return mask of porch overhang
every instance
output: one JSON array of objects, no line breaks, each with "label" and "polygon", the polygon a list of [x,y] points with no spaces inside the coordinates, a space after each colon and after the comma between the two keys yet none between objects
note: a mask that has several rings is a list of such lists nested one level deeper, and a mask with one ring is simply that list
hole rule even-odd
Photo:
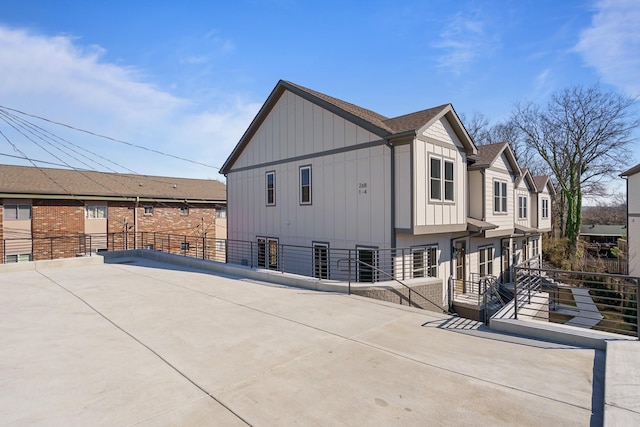
[{"label": "porch overhang", "polygon": [[467,217],[467,231],[472,232],[484,232],[488,230],[494,230],[500,226],[481,220],[475,219],[476,218]]},{"label": "porch overhang", "polygon": [[514,231],[514,235],[519,236],[527,236],[536,234],[540,234],[539,230],[534,228],[532,228],[520,225],[516,225]]}]

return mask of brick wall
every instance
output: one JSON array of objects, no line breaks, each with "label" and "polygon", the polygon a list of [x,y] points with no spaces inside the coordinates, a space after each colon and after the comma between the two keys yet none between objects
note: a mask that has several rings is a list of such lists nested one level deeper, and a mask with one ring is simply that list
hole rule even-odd
[{"label": "brick wall", "polygon": [[[189,205],[188,213],[182,212],[180,208],[186,206],[182,203],[141,203],[136,211],[138,222],[138,234],[134,236],[134,216],[135,202],[108,202],[107,231],[108,235],[107,246],[109,250],[134,249],[134,242],[138,248],[154,244],[154,249],[215,260],[215,207],[209,204]],[[32,206],[32,227],[34,260],[41,260],[74,257],[79,254],[84,254],[89,248],[84,236],[85,230],[85,215],[84,202],[75,200],[34,200]],[[0,203],[0,243],[3,239],[2,205]],[[145,215],[143,206],[153,206],[153,215]],[[3,246],[0,244],[0,260],[4,260]],[[203,243],[205,232],[208,241]],[[177,236],[188,236],[186,240]]]},{"label": "brick wall", "polygon": [[[0,243],[2,243],[4,238],[4,217],[3,204],[1,198],[0,201]],[[0,244],[0,262],[4,263],[4,244]]]},{"label": "brick wall", "polygon": [[[215,238],[215,210],[212,205],[205,204],[199,205],[189,205],[188,214],[183,214],[180,208],[187,205],[179,203],[170,204],[166,203],[140,203],[137,209],[134,203],[123,202],[119,203],[109,203],[107,228],[109,235],[108,248],[117,250],[126,248],[133,249],[135,244],[136,248],[152,247],[156,250],[167,252],[196,256],[196,251],[200,254],[202,247],[202,238],[205,232],[208,238]],[[134,208],[137,216],[137,236],[134,232]],[[153,214],[145,214],[145,206],[153,207]],[[207,258],[215,257],[215,253],[210,253],[212,248],[207,248]],[[186,240],[176,236],[188,236]],[[172,238],[166,234],[173,234]],[[190,248],[185,251],[186,245]]]},{"label": "brick wall", "polygon": [[73,257],[85,251],[84,240],[81,235],[84,234],[84,206],[82,202],[70,200],[34,200],[32,204],[32,232],[34,252],[34,260],[42,260]]}]

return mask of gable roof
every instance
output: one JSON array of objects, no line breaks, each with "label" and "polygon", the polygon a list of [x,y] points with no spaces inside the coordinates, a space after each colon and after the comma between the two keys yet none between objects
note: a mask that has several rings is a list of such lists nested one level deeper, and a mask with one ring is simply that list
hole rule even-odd
[{"label": "gable roof", "polygon": [[280,80],[275,87],[221,168],[220,173],[227,174],[244,149],[284,92],[289,91],[369,131],[383,139],[389,140],[414,134],[420,129],[435,122],[446,115],[454,131],[465,147],[467,154],[476,155],[476,148],[450,103],[436,107],[392,118],[387,117],[375,112],[287,81]]},{"label": "gable roof", "polygon": [[516,180],[515,187],[516,185],[516,189],[522,181],[525,180],[527,184],[528,188],[529,191],[532,192],[536,193],[538,192],[537,188],[528,168],[524,168],[520,170],[522,173]]},{"label": "gable roof", "polygon": [[637,165],[620,174],[621,177],[627,177],[635,174],[639,172],[640,172],[640,164]]},{"label": "gable roof", "polygon": [[66,199],[79,197],[88,198],[134,198],[157,199],[181,201],[226,203],[226,187],[224,183],[213,180],[194,179],[99,172],[91,171],[47,168],[7,165],[0,165],[0,198],[23,198],[27,197],[62,198]]},{"label": "gable roof", "polygon": [[546,175],[541,175],[543,176],[536,176],[532,177],[534,181],[536,188],[539,193],[543,191],[545,187],[547,187],[549,191],[550,194],[555,195],[556,193],[555,187],[553,185],[550,177]]},{"label": "gable roof", "polygon": [[520,176],[522,172],[512,151],[508,142],[502,142],[498,143],[488,144],[478,146],[478,153],[475,164],[469,166],[468,170],[488,169],[498,158],[498,157],[504,153],[516,176]]}]

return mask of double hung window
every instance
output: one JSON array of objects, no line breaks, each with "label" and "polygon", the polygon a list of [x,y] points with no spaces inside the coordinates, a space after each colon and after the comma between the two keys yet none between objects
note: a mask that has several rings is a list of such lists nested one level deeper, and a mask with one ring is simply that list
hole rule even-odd
[{"label": "double hung window", "polygon": [[494,249],[491,245],[487,247],[479,248],[479,271],[480,277],[484,277],[493,275],[493,267]]},{"label": "double hung window", "polygon": [[312,181],[311,166],[304,166],[300,168],[300,204],[312,204]]},{"label": "double hung window", "polygon": [[429,195],[431,200],[451,202],[455,200],[455,192],[454,165],[453,161],[434,157],[430,157],[430,184],[430,191]]},{"label": "double hung window", "polygon": [[519,196],[518,199],[518,215],[520,219],[526,219],[527,217],[527,197],[525,196]]},{"label": "double hung window", "polygon": [[272,206],[276,204],[275,181],[275,171],[266,172],[266,206]]},{"label": "double hung window", "polygon": [[494,212],[499,213],[507,213],[507,182],[503,181],[496,180],[494,183]]},{"label": "double hung window", "polygon": [[541,211],[542,218],[549,218],[549,199],[545,199],[542,199],[542,213]]}]

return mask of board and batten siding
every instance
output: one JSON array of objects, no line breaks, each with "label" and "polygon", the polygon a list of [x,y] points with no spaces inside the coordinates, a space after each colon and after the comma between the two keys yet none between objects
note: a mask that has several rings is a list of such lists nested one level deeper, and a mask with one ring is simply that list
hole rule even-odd
[{"label": "board and batten siding", "polygon": [[[418,227],[423,226],[461,225],[466,224],[467,211],[466,206],[467,201],[466,192],[466,158],[462,144],[445,118],[441,118],[422,132],[422,136],[414,140],[413,148],[414,152],[413,167],[414,192],[413,197],[415,201],[414,212],[414,225]],[[430,160],[432,156],[441,159],[453,161],[454,167],[454,202],[430,201]],[[444,179],[444,168],[442,168],[442,179]]]},{"label": "board and batten siding", "polygon": [[411,210],[413,205],[412,201],[411,152],[411,144],[406,144],[394,147],[395,167],[395,204],[396,208],[395,227],[403,229],[410,229],[412,225],[412,221]]},{"label": "board and batten siding", "polygon": [[628,229],[627,241],[628,251],[629,275],[637,277],[640,277],[640,172],[627,176]]},{"label": "board and batten siding", "polygon": [[484,210],[491,208],[492,205],[484,205],[482,200],[483,194],[485,195],[489,192],[494,191],[488,186],[491,184],[485,184],[482,171],[476,170],[468,172],[469,202],[469,213],[471,217],[478,219],[485,219],[485,214]]},{"label": "board and batten siding", "polygon": [[[327,242],[333,248],[353,248],[359,244],[389,247],[391,243],[391,208],[390,149],[383,144],[335,153],[333,150],[381,140],[378,136],[290,92],[284,92],[243,151],[227,176],[228,196],[229,239],[255,241],[257,236],[278,238],[280,243],[310,246],[313,241]],[[312,204],[300,205],[299,170],[301,166],[311,166]],[[275,206],[266,206],[266,175],[268,171],[275,172]],[[298,160],[290,160],[300,156],[306,156]]]},{"label": "board and batten siding", "polygon": [[[537,194],[537,222],[534,226],[541,231],[551,231],[552,224],[551,223],[552,206],[551,203],[551,195],[548,190],[548,186],[545,186],[540,193]],[[543,200],[547,200],[548,206],[548,216],[544,219],[542,215],[542,210]]]},{"label": "board and batten siding", "polygon": [[[513,231],[514,219],[514,201],[512,196],[514,193],[514,185],[512,177],[507,170],[497,170],[493,166],[485,171],[486,192],[485,196],[486,216],[486,221],[499,227],[494,230],[490,230],[486,232],[487,237],[505,234],[509,234]],[[494,191],[495,193],[494,183],[496,180],[507,183],[507,212],[503,213],[494,211]]]},{"label": "board and batten siding", "polygon": [[[517,187],[516,186],[514,201],[514,215],[515,223],[519,225],[527,227],[531,227],[532,222],[531,219],[534,213],[530,195],[531,194],[526,184],[525,179],[522,179]],[[527,214],[525,218],[520,218],[519,201],[520,197],[524,197],[526,200]]]},{"label": "board and batten siding", "polygon": [[379,139],[376,135],[345,120],[333,113],[290,92],[285,91],[267,116],[233,165],[233,169],[236,169],[313,154],[346,147]]}]

